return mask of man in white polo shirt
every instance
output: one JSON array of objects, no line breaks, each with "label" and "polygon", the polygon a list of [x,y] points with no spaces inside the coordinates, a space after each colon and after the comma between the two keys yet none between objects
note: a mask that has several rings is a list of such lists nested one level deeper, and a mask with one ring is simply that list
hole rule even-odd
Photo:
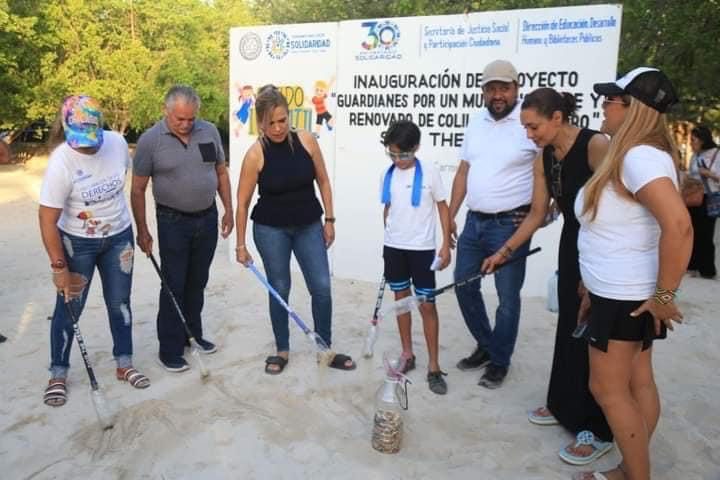
[{"label": "man in white polo shirt", "polygon": [[[539,149],[528,139],[520,121],[520,104],[518,100],[518,75],[514,66],[506,60],[497,60],[484,67],[482,88],[485,108],[470,119],[461,149],[460,163],[453,182],[450,208],[451,230],[455,236],[457,231],[454,219],[464,198],[468,208],[465,225],[459,238],[455,272],[455,281],[462,280],[480,272],[482,260],[501,249],[508,257],[527,253],[529,242],[513,252],[505,245],[530,207],[533,181],[532,164]],[[525,274],[525,259],[507,265],[495,273],[495,284],[499,299],[494,329],[490,324],[480,288],[480,280],[456,289],[457,299],[466,324],[477,343],[475,351],[456,365],[462,370],[475,370],[487,366],[479,384],[488,388],[499,388],[507,374],[517,336],[521,304],[520,294]]]}]

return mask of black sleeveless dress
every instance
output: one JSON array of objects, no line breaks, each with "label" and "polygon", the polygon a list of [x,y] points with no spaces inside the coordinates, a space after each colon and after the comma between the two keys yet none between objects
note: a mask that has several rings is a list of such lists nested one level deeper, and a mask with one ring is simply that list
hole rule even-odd
[{"label": "black sleeveless dress", "polygon": [[593,174],[588,159],[588,145],[591,137],[599,132],[583,128],[563,160],[557,161],[554,157],[552,147],[545,147],[543,154],[543,165],[548,191],[557,203],[563,215],[563,224],[558,255],[558,288],[559,310],[553,361],[547,399],[547,407],[564,428],[575,434],[584,430],[590,430],[598,438],[604,441],[612,441],[612,433],[602,411],[595,401],[589,389],[589,370],[588,347],[586,340],[573,338],[572,333],[576,326],[580,300],[576,291],[581,278],[580,274],[577,241],[580,226],[574,212],[575,199],[580,189]]}]

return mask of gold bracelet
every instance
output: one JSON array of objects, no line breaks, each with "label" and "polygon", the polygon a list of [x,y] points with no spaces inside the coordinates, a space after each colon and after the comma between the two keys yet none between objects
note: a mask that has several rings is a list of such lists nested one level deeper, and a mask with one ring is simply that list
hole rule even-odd
[{"label": "gold bracelet", "polygon": [[678,290],[672,290],[664,289],[660,287],[656,287],[655,294],[654,292],[653,298],[656,302],[662,305],[666,305],[674,301]]}]

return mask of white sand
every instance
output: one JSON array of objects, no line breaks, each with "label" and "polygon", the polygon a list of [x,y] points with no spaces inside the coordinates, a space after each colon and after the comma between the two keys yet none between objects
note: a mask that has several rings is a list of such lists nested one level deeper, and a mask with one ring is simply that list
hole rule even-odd
[{"label": "white sand", "polygon": [[[451,292],[438,299],[441,321],[441,364],[448,374],[449,393],[442,398],[428,391],[424,376],[427,358],[419,320],[413,328],[419,368],[411,373],[410,408],[406,413],[405,441],[399,455],[383,455],[370,448],[374,392],[382,381],[381,355],[384,350],[400,348],[395,324],[383,324],[374,359],[366,360],[359,356],[375,299],[375,284],[334,279],[334,349],[354,355],[359,369],[349,373],[317,368],[311,346],[297,329],[291,324],[292,357],[286,370],[280,377],[263,374],[264,358],[274,349],[264,289],[249,272],[227,260],[225,241],[220,242],[207,291],[204,321],[208,338],[218,341],[219,353],[204,357],[213,374],[207,383],[201,382],[197,368],[181,374],[166,373],[156,362],[157,346],[155,320],[159,283],[148,259],[136,257],[133,294],[135,363],[154,383],[142,392],[115,380],[109,329],[96,278],[80,325],[104,391],[119,413],[115,429],[104,432],[99,428],[88,393],[89,385],[77,347],[72,352],[68,404],[58,409],[42,404],[49,356],[48,334],[54,295],[36,221],[38,189],[46,159],[34,159],[26,166],[0,166],[0,201],[2,269],[0,288],[0,332],[10,338],[0,346],[0,479],[93,478],[134,479],[327,478],[360,479],[440,478],[477,479],[567,479],[578,468],[563,464],[555,452],[572,438],[559,427],[536,427],[527,422],[526,411],[544,403],[554,338],[554,315],[544,310],[543,298],[524,298],[520,333],[509,377],[501,389],[492,391],[477,386],[479,372],[462,373],[453,366],[474,347]],[[652,445],[653,479],[720,479],[720,337],[715,326],[720,308],[719,282],[687,277],[682,286],[681,305],[688,321],[655,348],[655,367],[664,410]],[[296,275],[291,301],[302,318],[311,323],[309,301],[301,275]],[[607,469],[618,462],[617,450],[595,463],[598,468]],[[492,309],[496,300],[487,294]]]}]

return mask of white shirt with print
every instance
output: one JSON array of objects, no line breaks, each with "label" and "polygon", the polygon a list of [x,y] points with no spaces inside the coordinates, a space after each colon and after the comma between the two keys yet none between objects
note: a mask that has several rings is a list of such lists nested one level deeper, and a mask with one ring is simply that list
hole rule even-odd
[{"label": "white shirt with print", "polygon": [[40,204],[47,207],[63,209],[57,225],[62,231],[75,236],[90,238],[100,238],[123,232],[131,223],[131,218],[124,193],[126,175],[130,160],[127,142],[121,135],[112,131],[105,131],[103,144],[96,154],[85,154],[75,151],[64,142],[51,153],[40,193]]},{"label": "white shirt with print", "polygon": [[[420,203],[416,208],[412,204],[412,192],[416,166],[404,170],[396,167],[392,173],[390,188],[391,199],[384,232],[384,244],[390,247],[407,250],[434,250],[436,245],[435,234],[437,210],[436,203],[447,199],[445,188],[439,173],[434,164],[416,159],[421,164],[422,176],[422,187]],[[382,196],[386,168],[380,177],[380,190]]]}]

